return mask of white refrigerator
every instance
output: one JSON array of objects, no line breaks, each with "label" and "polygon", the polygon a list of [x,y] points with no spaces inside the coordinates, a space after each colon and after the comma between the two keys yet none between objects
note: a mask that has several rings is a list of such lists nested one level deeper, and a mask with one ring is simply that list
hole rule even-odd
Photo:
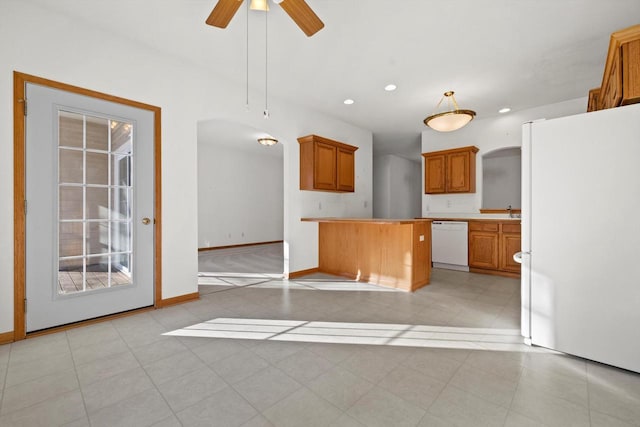
[{"label": "white refrigerator", "polygon": [[523,124],[522,175],[522,335],[533,344],[640,373],[640,104],[555,119]]}]

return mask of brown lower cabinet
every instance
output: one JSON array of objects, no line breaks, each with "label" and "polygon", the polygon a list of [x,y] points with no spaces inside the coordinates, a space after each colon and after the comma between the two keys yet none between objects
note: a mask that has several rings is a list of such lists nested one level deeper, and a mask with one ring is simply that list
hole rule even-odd
[{"label": "brown lower cabinet", "polygon": [[513,255],[521,250],[521,227],[519,222],[509,221],[469,221],[469,266],[471,271],[516,277],[520,276],[520,265],[513,260]]}]

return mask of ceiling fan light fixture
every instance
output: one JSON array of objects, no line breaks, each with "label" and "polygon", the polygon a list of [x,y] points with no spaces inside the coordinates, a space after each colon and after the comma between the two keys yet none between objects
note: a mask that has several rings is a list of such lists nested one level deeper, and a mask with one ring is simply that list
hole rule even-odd
[{"label": "ceiling fan light fixture", "polygon": [[463,127],[471,121],[475,117],[476,113],[472,110],[460,109],[455,99],[453,91],[446,91],[436,107],[436,111],[444,99],[447,99],[448,109],[442,112],[436,113],[433,114],[424,119],[424,124],[433,129],[440,132],[448,132],[457,130]]},{"label": "ceiling fan light fixture", "polygon": [[252,10],[269,11],[268,0],[251,0],[250,5],[250,9]]},{"label": "ceiling fan light fixture", "polygon": [[264,138],[260,138],[256,141],[259,141],[257,142],[264,146],[272,146],[278,143],[278,140],[272,137],[262,137]]}]

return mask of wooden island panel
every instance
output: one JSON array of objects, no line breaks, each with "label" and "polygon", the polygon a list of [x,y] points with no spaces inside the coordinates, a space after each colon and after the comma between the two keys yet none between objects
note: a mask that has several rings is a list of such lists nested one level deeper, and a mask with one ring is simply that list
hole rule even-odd
[{"label": "wooden island panel", "polygon": [[413,291],[429,283],[431,270],[431,252],[430,220],[410,220],[377,222],[373,220],[350,220],[302,219],[308,221],[319,221],[319,271],[408,291]]}]

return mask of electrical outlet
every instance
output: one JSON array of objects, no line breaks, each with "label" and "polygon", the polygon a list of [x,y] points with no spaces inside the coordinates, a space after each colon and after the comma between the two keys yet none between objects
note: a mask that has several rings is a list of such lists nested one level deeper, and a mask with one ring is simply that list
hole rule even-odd
[{"label": "electrical outlet", "polygon": [[424,235],[420,235],[419,237],[419,241],[421,241],[421,242],[425,240],[425,239]]}]

